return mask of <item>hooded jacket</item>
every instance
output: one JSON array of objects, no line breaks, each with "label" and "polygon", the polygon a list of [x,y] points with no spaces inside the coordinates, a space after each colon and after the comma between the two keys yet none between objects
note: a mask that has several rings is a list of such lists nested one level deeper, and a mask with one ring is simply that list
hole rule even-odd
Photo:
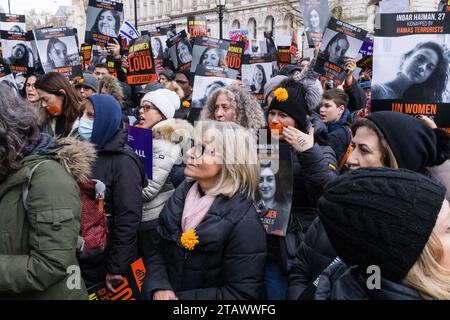
[{"label": "hooded jacket", "polygon": [[[78,183],[82,183],[89,174],[89,169],[95,157],[95,150],[89,143],[70,139],[62,140],[60,146],[48,135],[42,133],[40,141],[31,154],[24,158],[22,167],[9,175],[0,185],[0,299],[87,299],[87,293],[83,280],[79,289],[69,289],[66,283],[71,283],[69,267],[78,266],[76,255],[77,241],[80,229],[81,204]],[[27,211],[24,206],[22,188],[27,181],[31,170],[39,163],[41,163],[34,172],[28,185],[28,194],[26,198]]]},{"label": "hooded jacket", "polygon": [[187,140],[193,136],[193,128],[186,120],[172,119],[168,119],[160,122],[152,128],[153,136],[153,178],[148,180],[148,186],[143,189],[142,197],[143,203],[143,213],[142,220],[143,222],[157,219],[165,204],[175,190],[174,186],[171,180],[171,175],[174,165],[182,163],[182,149],[186,150]]},{"label": "hooded jacket", "polygon": [[264,295],[264,274],[266,254],[265,232],[260,222],[252,200],[239,192],[230,198],[219,196],[215,199],[205,218],[195,229],[199,242],[192,251],[187,251],[180,243],[180,238],[182,234],[181,222],[186,196],[193,182],[185,182],[179,186],[162,211],[158,221],[158,241],[153,251],[146,260],[146,265],[150,271],[146,275],[143,288],[143,297],[151,300],[154,292],[159,289],[173,290],[180,300],[224,300],[247,299],[262,299]]},{"label": "hooded jacket", "polygon": [[100,263],[93,267],[88,280],[91,285],[104,280],[107,272],[111,274],[124,275],[132,262],[136,259],[137,241],[137,230],[142,217],[142,188],[147,185],[147,180],[143,165],[140,159],[127,144],[128,135],[126,131],[119,129],[120,121],[120,108],[114,98],[107,95],[93,95],[88,98],[93,103],[95,115],[91,142],[95,143],[98,151],[98,157],[94,164],[91,178],[102,181],[106,185],[105,200],[105,210],[108,217],[108,242],[106,250],[106,260],[104,264]]}]

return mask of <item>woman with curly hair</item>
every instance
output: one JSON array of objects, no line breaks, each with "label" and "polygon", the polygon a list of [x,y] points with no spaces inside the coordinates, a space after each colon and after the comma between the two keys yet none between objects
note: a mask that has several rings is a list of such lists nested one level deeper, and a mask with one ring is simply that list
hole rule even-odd
[{"label": "woman with curly hair", "polygon": [[372,87],[372,99],[376,100],[397,99],[402,99],[414,101],[443,102],[446,91],[449,75],[449,58],[443,47],[439,44],[432,41],[417,44],[414,48],[403,55],[400,70],[397,74],[396,78],[384,84],[378,84]]},{"label": "woman with curly hair", "polygon": [[215,120],[225,122],[234,122],[248,129],[260,129],[265,127],[265,121],[262,109],[255,98],[244,88],[232,85],[215,90],[213,94],[210,97],[205,107],[201,113],[201,120]]}]

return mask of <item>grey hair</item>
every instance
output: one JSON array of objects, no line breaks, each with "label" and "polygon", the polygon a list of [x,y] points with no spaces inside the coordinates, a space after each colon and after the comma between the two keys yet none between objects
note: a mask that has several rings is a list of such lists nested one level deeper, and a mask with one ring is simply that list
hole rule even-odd
[{"label": "grey hair", "polygon": [[231,106],[233,107],[236,112],[236,118],[235,123],[247,129],[255,129],[255,130],[264,128],[266,124],[264,114],[261,107],[253,95],[244,88],[233,85],[231,85],[224,88],[220,88],[214,91],[213,93],[209,98],[205,107],[201,113],[201,120],[215,120],[216,101],[219,95],[224,94],[230,99]]},{"label": "grey hair", "polygon": [[322,100],[323,90],[319,80],[319,74],[312,69],[310,64],[304,68],[304,69],[300,74],[294,77],[294,80],[303,84],[305,91],[305,98],[308,108],[308,112],[310,115],[313,111],[317,111]]},{"label": "grey hair", "polygon": [[39,142],[40,133],[38,125],[38,118],[35,108],[28,102],[14,95],[6,85],[0,83],[0,174],[0,183],[13,171],[19,169],[22,165],[23,158],[29,154],[34,147]]}]

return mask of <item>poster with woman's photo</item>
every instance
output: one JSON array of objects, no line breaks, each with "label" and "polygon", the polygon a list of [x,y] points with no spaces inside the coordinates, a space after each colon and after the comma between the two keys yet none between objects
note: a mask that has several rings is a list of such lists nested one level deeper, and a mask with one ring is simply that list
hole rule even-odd
[{"label": "poster with woman's photo", "polygon": [[289,221],[292,202],[293,184],[293,177],[291,153],[288,146],[270,141],[267,145],[260,140],[258,146],[258,157],[260,168],[260,178],[258,186],[257,203],[257,208],[263,215],[261,221],[267,234],[275,235],[283,237],[286,235]]},{"label": "poster with woman's photo", "polygon": [[89,0],[89,5],[87,11],[85,41],[94,45],[106,47],[109,42],[119,37],[120,29],[123,18],[123,4],[107,0]]},{"label": "poster with woman's photo", "polygon": [[241,75],[242,81],[253,94],[260,104],[262,104],[264,100],[264,87],[271,78],[272,77],[273,69],[272,56],[268,55],[261,57],[255,57],[247,55],[244,55],[242,64],[241,69]]},{"label": "poster with woman's photo", "polygon": [[236,79],[238,72],[235,70],[219,67],[215,67],[199,65],[197,69],[195,74],[192,98],[192,108],[203,108],[205,105],[207,100],[216,89],[229,85]]},{"label": "poster with woman's photo", "polygon": [[228,48],[230,44],[229,41],[216,39],[207,37],[197,37],[194,41],[193,51],[192,53],[193,57],[190,71],[195,73],[198,65],[216,67],[224,67],[226,57]]},{"label": "poster with woman's photo", "polygon": [[2,83],[6,85],[18,96],[19,96],[19,90],[16,83],[15,79],[8,65],[1,63],[0,64],[0,83]]},{"label": "poster with woman's photo", "polygon": [[155,66],[153,58],[152,51],[151,40],[149,35],[143,35],[130,41],[128,57],[127,58],[128,62],[127,83],[131,85],[143,84],[147,84],[152,82],[156,82],[157,78],[155,71]]},{"label": "poster with woman's photo", "polygon": [[33,31],[41,62],[45,73],[52,72],[57,72],[61,73],[68,78],[72,80],[77,80],[82,78],[82,69],[80,61],[77,42],[72,28],[62,27],[60,28],[54,28],[38,29]]},{"label": "poster with woman's photo", "polygon": [[167,44],[167,36],[161,32],[157,31],[150,33],[152,50],[153,58],[156,60],[160,60],[161,62],[164,58],[168,58],[169,54]]},{"label": "poster with woman's photo", "polygon": [[188,32],[190,39],[193,39],[199,37],[206,37],[208,36],[207,27],[207,19],[206,17],[202,17],[188,16],[187,20]]},{"label": "poster with woman's photo", "polygon": [[106,47],[102,47],[94,45],[93,44],[91,62],[88,67],[88,69],[92,71],[95,65],[99,63],[106,64],[107,64],[107,58],[110,52],[108,51]]},{"label": "poster with woman's photo", "polygon": [[234,29],[229,31],[229,39],[232,40],[237,41],[241,41],[245,43],[245,49],[244,54],[251,54],[251,45],[249,41],[249,39],[250,33],[248,29]]},{"label": "poster with woman's photo", "polygon": [[0,30],[4,31],[19,32],[26,32],[26,26],[25,15],[21,15],[4,13],[0,13]]},{"label": "poster with woman's photo", "polygon": [[345,63],[348,58],[356,59],[366,37],[367,31],[355,26],[339,20],[331,18],[323,36],[316,65],[314,70],[328,79],[335,80],[340,82],[344,80],[345,76]]},{"label": "poster with woman's photo", "polygon": [[165,25],[159,26],[155,29],[157,29],[157,32],[162,33],[160,34],[166,35],[167,39],[171,39],[173,37],[177,35],[176,26],[176,24],[169,24]]},{"label": "poster with woman's photo", "polygon": [[167,40],[167,45],[169,49],[169,53],[175,69],[180,70],[190,70],[190,65],[192,61],[192,46],[188,38],[185,30],[183,30],[175,36]]},{"label": "poster with woman's photo", "polygon": [[32,33],[17,32],[5,31],[1,30],[0,33],[2,52],[3,59],[3,63],[9,65],[10,69],[14,74],[21,73],[28,73],[33,71],[36,60],[35,54],[33,51],[31,43],[33,39]]},{"label": "poster with woman's photo", "polygon": [[274,36],[272,31],[264,31],[264,40],[260,41],[260,53],[263,55],[273,55],[273,60],[277,59],[275,58],[277,54],[277,47],[273,38]]},{"label": "poster with woman's photo", "polygon": [[416,116],[420,114],[434,119],[438,127],[450,129],[450,71],[449,67],[450,55],[450,13],[429,12],[415,13],[387,14],[381,15],[381,29],[375,29],[373,65],[372,94],[372,111],[387,110],[397,111]]},{"label": "poster with woman's photo", "polygon": [[330,16],[329,11],[328,0],[301,0],[300,2],[303,15],[303,19],[305,27],[305,31],[307,38],[309,47],[319,47],[322,39],[323,33],[328,23]]}]

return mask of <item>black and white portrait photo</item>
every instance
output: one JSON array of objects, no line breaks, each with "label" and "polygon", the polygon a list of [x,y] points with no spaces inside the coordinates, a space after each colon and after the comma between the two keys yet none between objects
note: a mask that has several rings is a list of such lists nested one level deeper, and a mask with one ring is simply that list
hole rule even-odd
[{"label": "black and white portrait photo", "polygon": [[301,3],[305,28],[305,32],[316,33],[322,33],[326,27],[329,19],[329,15],[328,0],[302,0]]},{"label": "black and white portrait photo", "polygon": [[104,35],[115,38],[119,35],[121,24],[121,17],[122,13],[117,11],[104,9],[95,8],[89,7],[87,18],[87,28],[86,30]]},{"label": "black and white portrait photo", "polygon": [[230,43],[227,41],[206,37],[197,37],[194,41],[193,51],[192,53],[193,55],[191,67],[191,72],[196,72],[197,66],[223,67],[224,66],[227,53]]},{"label": "black and white portrait photo", "polygon": [[192,60],[192,47],[190,43],[188,37],[187,39],[186,34],[183,30],[182,34],[178,34],[176,40],[170,47],[168,42],[170,56],[174,65],[175,69],[179,69],[183,65],[190,63]]},{"label": "black and white portrait photo", "polygon": [[264,87],[269,79],[271,78],[272,74],[272,62],[262,62],[260,63],[246,64],[242,64],[241,68],[242,70],[242,80],[245,85],[250,89],[250,91],[256,94],[260,94],[264,93]]},{"label": "black and white portrait photo", "polygon": [[4,31],[19,32],[26,32],[26,28],[25,15],[19,15],[3,13],[0,13],[0,30]]},{"label": "black and white portrait photo", "polygon": [[[227,69],[218,67],[207,67],[199,66],[196,73],[194,80],[192,99],[193,103],[198,107],[203,107],[202,103],[194,102],[197,101],[201,101],[206,98],[206,99],[211,95],[213,91],[221,87],[230,85],[236,78],[237,74],[236,70]],[[223,75],[223,77],[217,76],[206,76],[206,74],[210,74],[212,73],[219,75]]]},{"label": "black and white portrait photo", "polygon": [[218,89],[225,87],[227,85],[226,82],[221,79],[222,80],[216,80],[212,82],[207,85],[202,98],[201,99],[193,100],[192,104],[192,108],[202,108],[206,105],[207,101],[212,94]]},{"label": "black and white portrait photo", "polygon": [[106,46],[106,45],[111,38],[118,38],[123,19],[123,4],[104,0],[90,0],[86,16],[86,26],[85,41],[89,43]]},{"label": "black and white portrait photo", "polygon": [[165,57],[165,53],[168,49],[166,44],[167,36],[163,35],[159,36],[151,36],[151,43],[153,58],[156,59],[162,59]]},{"label": "black and white portrait photo", "polygon": [[78,48],[76,43],[75,36],[67,36],[67,37],[44,39],[46,40],[36,40],[40,56],[41,61],[45,72],[49,72],[54,69],[63,67],[80,65],[79,55]]},{"label": "black and white portrait photo", "polygon": [[323,36],[322,44],[320,50],[323,55],[325,60],[339,66],[344,67],[346,59],[351,58],[355,58],[358,54],[361,47],[363,43],[363,41],[329,29],[327,29]]},{"label": "black and white portrait photo", "polygon": [[372,93],[372,100],[390,100],[401,99],[413,102],[419,102],[450,103],[450,84],[449,80],[450,74],[449,64],[450,60],[450,35],[427,34],[392,38],[375,37],[373,68]]},{"label": "black and white portrait photo", "polygon": [[14,40],[8,40],[2,39],[2,46],[4,61],[4,63],[13,66],[32,68],[34,66],[35,60],[34,54],[30,42]]},{"label": "black and white portrait photo", "polygon": [[259,162],[260,166],[260,177],[258,185],[257,206],[262,212],[269,213],[261,220],[268,234],[276,234],[281,236],[285,235],[290,215],[292,200],[292,168],[291,161],[275,159],[260,158]]}]

